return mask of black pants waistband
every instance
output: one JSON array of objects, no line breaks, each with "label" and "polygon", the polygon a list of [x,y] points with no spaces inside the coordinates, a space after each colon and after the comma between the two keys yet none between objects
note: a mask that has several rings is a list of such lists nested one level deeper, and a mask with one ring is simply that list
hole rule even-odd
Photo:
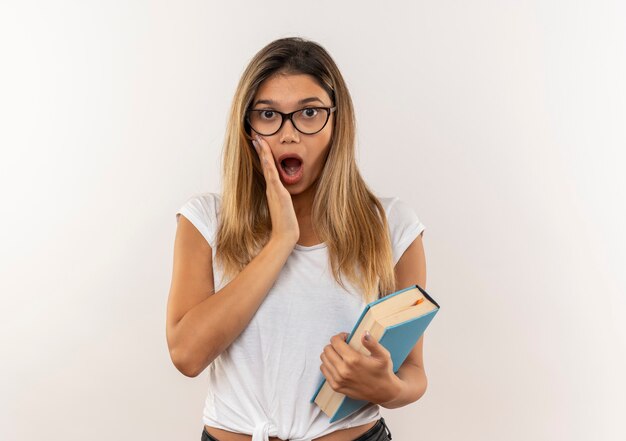
[{"label": "black pants waistband", "polygon": [[[388,427],[385,422],[382,416],[368,431],[361,435],[357,438],[351,441],[383,441],[392,440],[392,436],[390,431]],[[207,432],[204,427],[202,433],[201,441],[220,441]]]}]

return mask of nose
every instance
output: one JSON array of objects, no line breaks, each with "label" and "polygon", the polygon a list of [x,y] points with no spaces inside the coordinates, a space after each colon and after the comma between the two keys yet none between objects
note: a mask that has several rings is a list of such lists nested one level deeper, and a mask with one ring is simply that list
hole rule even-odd
[{"label": "nose", "polygon": [[282,127],[279,132],[280,136],[280,141],[285,143],[288,139],[290,142],[299,142],[299,132],[295,127],[292,120],[287,118],[284,122]]}]

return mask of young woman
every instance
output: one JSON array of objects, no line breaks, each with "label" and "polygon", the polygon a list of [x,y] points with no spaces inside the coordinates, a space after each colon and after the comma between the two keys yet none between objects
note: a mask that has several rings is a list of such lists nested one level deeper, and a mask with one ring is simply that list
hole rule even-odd
[{"label": "young woman", "polygon": [[[355,120],[351,99],[343,78],[329,54],[319,44],[299,38],[282,38],[267,45],[254,56],[242,76],[234,97],[224,147],[222,193],[200,193],[190,197],[176,214],[178,223],[174,249],[174,268],[167,310],[167,340],[172,362],[186,376],[195,377],[207,369],[209,384],[203,415],[202,440],[239,441],[292,440],[342,441],[391,440],[391,433],[380,414],[379,405],[392,409],[414,402],[424,394],[427,383],[422,355],[423,336],[395,374],[388,351],[375,341],[362,341],[370,353],[369,357],[351,348],[344,340],[368,302],[416,283],[425,288],[426,271],[422,237],[424,227],[411,207],[396,197],[377,198],[368,188],[357,169],[355,158]],[[370,402],[361,410],[334,423],[310,400],[323,376],[335,391]]]}]

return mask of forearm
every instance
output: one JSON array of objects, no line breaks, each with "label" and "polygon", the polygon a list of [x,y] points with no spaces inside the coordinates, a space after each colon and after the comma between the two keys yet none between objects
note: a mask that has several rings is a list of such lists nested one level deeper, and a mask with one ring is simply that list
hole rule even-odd
[{"label": "forearm", "polygon": [[399,392],[395,398],[384,403],[379,403],[380,406],[390,409],[402,407],[418,400],[425,393],[427,386],[427,378],[424,370],[419,367],[411,365],[402,365],[396,374],[396,382],[400,385]]},{"label": "forearm", "polygon": [[270,240],[257,256],[223,288],[187,312],[174,328],[176,349],[184,360],[185,374],[191,376],[197,376],[243,332],[262,303],[277,278],[293,247],[281,242]]}]

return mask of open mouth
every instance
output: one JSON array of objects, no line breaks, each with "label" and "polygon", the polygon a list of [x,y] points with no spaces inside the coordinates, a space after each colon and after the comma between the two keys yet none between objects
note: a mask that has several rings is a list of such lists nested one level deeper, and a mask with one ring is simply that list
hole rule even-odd
[{"label": "open mouth", "polygon": [[288,157],[290,158],[283,159],[280,164],[285,173],[290,176],[295,176],[302,167],[302,161],[297,158],[293,157]]},{"label": "open mouth", "polygon": [[280,157],[280,162],[279,173],[282,180],[284,184],[291,185],[297,184],[302,179],[304,167],[303,166],[303,162],[300,157],[294,154],[286,154]]}]

